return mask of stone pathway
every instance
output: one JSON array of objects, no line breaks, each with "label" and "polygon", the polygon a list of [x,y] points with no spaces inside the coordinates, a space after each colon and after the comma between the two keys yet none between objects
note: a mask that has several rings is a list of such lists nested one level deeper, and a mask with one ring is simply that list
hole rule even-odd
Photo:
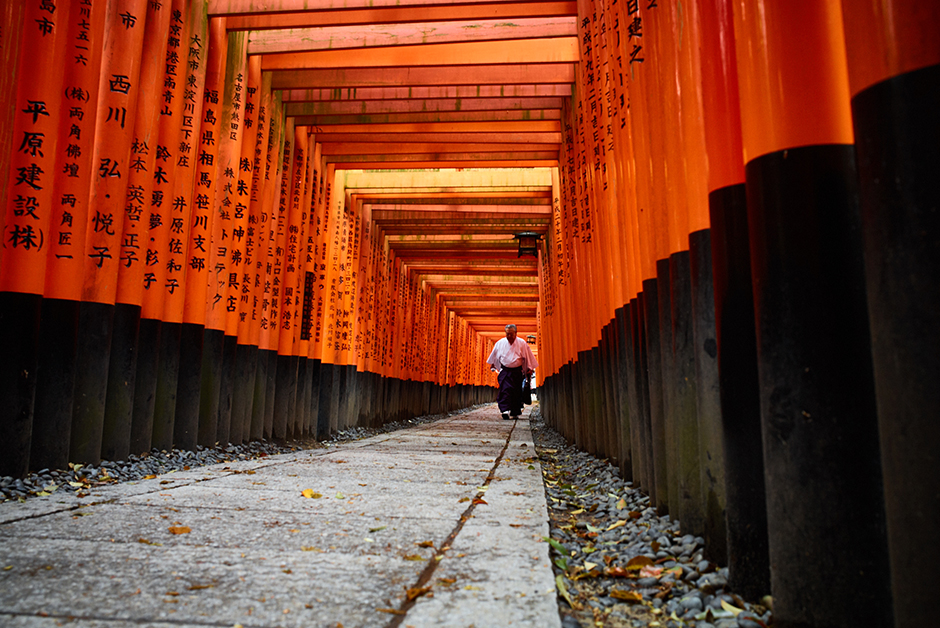
[{"label": "stone pathway", "polygon": [[540,470],[527,420],[500,421],[494,405],[409,429],[331,447],[176,472],[137,482],[96,488],[83,498],[67,493],[0,505],[0,626],[43,628],[64,625],[80,628],[222,626],[262,627],[447,626],[461,627],[526,626],[549,628],[560,625],[547,543],[547,513]]}]

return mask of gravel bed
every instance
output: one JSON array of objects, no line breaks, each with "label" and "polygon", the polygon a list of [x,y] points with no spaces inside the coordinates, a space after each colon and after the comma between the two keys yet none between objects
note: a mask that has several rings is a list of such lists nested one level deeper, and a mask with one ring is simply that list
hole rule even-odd
[{"label": "gravel bed", "polygon": [[766,628],[773,625],[772,600],[766,596],[760,604],[747,602],[728,589],[728,571],[703,558],[704,539],[681,533],[678,523],[650,508],[648,496],[621,479],[617,468],[568,444],[563,437],[543,423],[536,403],[532,409],[531,426],[542,469],[550,519],[551,557],[554,563],[559,610],[564,628],[605,626],[619,628],[637,627]]},{"label": "gravel bed", "polygon": [[70,463],[67,469],[42,469],[23,478],[0,477],[0,502],[11,500],[24,501],[30,497],[47,495],[58,490],[80,492],[92,487],[111,483],[139,480],[173,471],[180,471],[202,466],[239,460],[251,460],[279,454],[308,449],[327,448],[339,444],[411,427],[471,411],[480,406],[476,406],[445,414],[428,415],[389,423],[379,428],[352,427],[334,434],[329,440],[318,442],[312,438],[275,442],[264,439],[238,445],[226,444],[207,448],[199,446],[196,451],[174,449],[168,450],[155,450],[137,455],[130,455],[126,461],[102,461],[97,465],[82,465]]}]

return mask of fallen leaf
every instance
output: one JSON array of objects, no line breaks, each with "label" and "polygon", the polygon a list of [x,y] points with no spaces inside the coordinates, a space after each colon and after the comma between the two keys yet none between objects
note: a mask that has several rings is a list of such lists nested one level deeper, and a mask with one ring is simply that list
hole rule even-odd
[{"label": "fallen leaf", "polygon": [[584,564],[584,568],[586,571],[590,571],[599,566],[595,563],[589,562],[585,562]]},{"label": "fallen leaf", "polygon": [[154,479],[158,476],[154,474],[151,474],[144,476],[143,480]]},{"label": "fallen leaf", "polygon": [[616,506],[618,510],[622,510],[626,508],[626,503],[625,499],[621,498],[616,502]]},{"label": "fallen leaf", "polygon": [[370,527],[369,532],[372,533],[384,530],[388,527],[384,525],[379,527],[371,528]]},{"label": "fallen leaf", "polygon": [[606,528],[606,532],[622,526],[626,525],[626,522],[623,520],[617,520],[619,521],[615,522]]},{"label": "fallen leaf", "polygon": [[481,498],[474,498],[472,502],[474,504],[479,504],[488,505],[488,502]]},{"label": "fallen leaf", "polygon": [[626,566],[626,569],[631,570],[639,570],[645,567],[649,567],[654,565],[653,560],[647,556],[639,555],[641,556],[636,556],[629,560]]},{"label": "fallen leaf", "polygon": [[13,565],[9,565],[3,568],[4,571],[8,571],[12,569],[13,567]]},{"label": "fallen leaf", "polygon": [[659,542],[654,540],[651,544],[651,548],[653,552],[658,552],[661,546]]},{"label": "fallen leaf", "polygon": [[312,489],[304,489],[301,493],[303,497],[313,499],[317,499],[322,497],[322,494],[316,492]]},{"label": "fallen leaf", "polygon": [[637,603],[642,602],[642,596],[638,593],[634,591],[630,591],[612,588],[609,593],[610,596],[616,599],[623,600],[632,603]]},{"label": "fallen leaf", "polygon": [[468,497],[463,497],[458,500],[458,503],[462,503],[465,502],[470,501],[470,498]]},{"label": "fallen leaf", "polygon": [[414,555],[408,555],[404,556],[404,560],[411,561],[422,561],[426,560],[425,558],[420,555],[416,554],[412,554]]},{"label": "fallen leaf", "polygon": [[191,532],[191,528],[184,526],[172,526],[168,528],[169,533],[176,535],[187,534]]},{"label": "fallen leaf", "polygon": [[568,551],[562,544],[555,540],[549,537],[542,537],[542,540],[549,543],[551,547],[564,556],[568,556]]},{"label": "fallen leaf", "polygon": [[660,577],[663,571],[663,567],[651,567],[648,566],[640,568],[639,577],[642,578],[652,577],[656,578]]},{"label": "fallen leaf", "polygon": [[580,514],[584,512],[585,512],[583,508],[581,508],[574,511],[572,511],[568,514],[575,515]]},{"label": "fallen leaf", "polygon": [[337,493],[335,497],[337,499],[345,499],[345,496],[341,493]]},{"label": "fallen leaf", "polygon": [[142,537],[137,540],[138,543],[156,546],[162,546],[162,544],[161,543],[153,542]]},{"label": "fallen leaf", "polygon": [[433,542],[431,541],[425,541],[421,542],[415,543],[416,546],[424,548],[433,548],[434,546]]},{"label": "fallen leaf", "polygon": [[405,615],[405,612],[397,609],[385,608],[377,608],[375,611],[389,614],[400,615]]},{"label": "fallen leaf", "polygon": [[310,551],[321,552],[324,551],[314,546],[302,546],[301,549],[303,551]]},{"label": "fallen leaf", "polygon": [[464,587],[464,590],[472,590],[477,591],[482,590],[481,588],[473,585],[468,585]]},{"label": "fallen leaf", "polygon": [[636,511],[630,511],[627,516],[633,519],[638,519],[642,516],[640,512]]},{"label": "fallen leaf", "polygon": [[423,587],[419,587],[407,589],[406,593],[406,597],[408,601],[412,601],[422,596],[427,595],[431,593],[432,587],[430,586]]},{"label": "fallen leaf", "polygon": [[168,591],[167,590],[166,595],[171,596],[179,596],[179,592],[175,591]]},{"label": "fallen leaf", "polygon": [[81,488],[85,486],[85,484],[78,482],[70,481],[69,484],[70,486],[78,488]]},{"label": "fallen leaf", "polygon": [[562,574],[558,574],[555,579],[556,587],[559,593],[566,601],[572,609],[577,609],[578,607],[572,599],[568,592],[563,580]]},{"label": "fallen leaf", "polygon": [[448,586],[453,584],[457,581],[456,580],[455,578],[440,578],[439,577],[438,582],[445,586]]},{"label": "fallen leaf", "polygon": [[736,617],[743,612],[743,609],[734,606],[722,599],[721,603],[721,607],[725,610],[731,613]]},{"label": "fallen leaf", "polygon": [[193,585],[189,587],[188,586],[188,590],[200,590],[204,589],[213,588],[215,584],[202,584],[200,585]]}]

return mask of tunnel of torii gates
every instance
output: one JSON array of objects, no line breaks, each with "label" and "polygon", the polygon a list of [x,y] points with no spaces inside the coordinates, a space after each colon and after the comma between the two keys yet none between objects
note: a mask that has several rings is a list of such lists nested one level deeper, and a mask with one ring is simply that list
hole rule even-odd
[{"label": "tunnel of torii gates", "polygon": [[[11,475],[168,448],[329,434],[493,400],[495,379],[483,362],[508,322],[538,349],[541,411],[547,422],[583,449],[611,460],[686,531],[704,536],[712,561],[730,565],[732,585],[748,597],[773,593],[777,627],[936,626],[934,603],[940,552],[940,176],[940,2],[930,0],[576,0],[13,0],[0,8],[0,172],[4,172],[0,287],[0,474]],[[535,256],[519,255],[519,232],[539,235]]]}]

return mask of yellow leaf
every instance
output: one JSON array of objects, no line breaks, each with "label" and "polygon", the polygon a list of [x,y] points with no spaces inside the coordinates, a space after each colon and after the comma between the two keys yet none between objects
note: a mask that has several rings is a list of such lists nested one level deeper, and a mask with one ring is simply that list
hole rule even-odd
[{"label": "yellow leaf", "polygon": [[324,551],[314,546],[302,546],[301,549],[303,551],[308,551],[321,552]]},{"label": "yellow leaf", "polygon": [[406,615],[405,611],[397,610],[399,609],[383,608],[377,608],[375,611],[389,614],[400,615]]},{"label": "yellow leaf", "polygon": [[448,586],[453,584],[457,581],[456,580],[455,578],[439,578],[437,581],[443,585]]},{"label": "yellow leaf", "polygon": [[607,528],[606,527],[606,531],[609,531],[622,526],[626,525],[626,522],[623,520],[618,520],[618,521],[612,524]]},{"label": "yellow leaf", "polygon": [[639,570],[645,567],[649,567],[655,564],[650,557],[639,555],[641,556],[636,556],[628,561],[625,569],[632,570]]},{"label": "yellow leaf", "polygon": [[406,597],[408,601],[412,601],[422,596],[430,594],[432,587],[430,586],[426,586],[424,587],[419,587],[407,589],[406,593]]},{"label": "yellow leaf", "polygon": [[468,585],[464,587],[464,590],[472,590],[477,591],[482,590],[481,588],[473,585]]},{"label": "yellow leaf", "polygon": [[468,497],[463,497],[458,500],[458,503],[462,503],[465,502],[470,501],[470,498]]},{"label": "yellow leaf", "polygon": [[727,611],[732,613],[736,618],[744,610],[734,606],[723,600],[722,599],[721,604],[722,608]]},{"label": "yellow leaf", "polygon": [[162,544],[155,542],[153,542],[147,539],[140,537],[137,542],[143,544],[151,545],[156,546],[162,546]]},{"label": "yellow leaf", "polygon": [[368,529],[371,534],[372,533],[384,530],[388,527],[383,525],[378,527]]},{"label": "yellow leaf", "polygon": [[637,603],[642,602],[642,596],[638,593],[634,591],[630,591],[612,588],[609,593],[610,596],[616,599],[623,600],[632,603]]},{"label": "yellow leaf", "polygon": [[481,498],[477,498],[473,499],[472,504],[479,504],[488,505],[488,502]]},{"label": "yellow leaf", "polygon": [[146,480],[151,479],[155,479],[157,476],[153,474],[149,474],[151,475],[147,475],[142,479]]},{"label": "yellow leaf", "polygon": [[322,494],[316,492],[312,489],[304,489],[301,493],[303,497],[311,499],[317,499],[322,497]]},{"label": "yellow leaf", "polygon": [[575,515],[580,514],[584,512],[584,510],[583,508],[572,511],[568,514],[573,515]]},{"label": "yellow leaf", "polygon": [[411,561],[422,561],[426,560],[425,558],[419,555],[415,554],[411,555],[408,555],[404,556],[404,560]]},{"label": "yellow leaf", "polygon": [[337,499],[345,499],[345,496],[341,493],[337,493],[335,497]]},{"label": "yellow leaf", "polygon": [[86,485],[82,484],[84,483],[71,481],[69,483],[70,486],[78,488],[81,488]]},{"label": "yellow leaf", "polygon": [[589,562],[585,562],[584,564],[584,568],[586,571],[590,571],[598,566],[596,563]]},{"label": "yellow leaf", "polygon": [[422,541],[424,542],[415,543],[416,546],[426,548],[433,548],[434,546],[433,542],[431,541]]},{"label": "yellow leaf", "polygon": [[621,498],[616,502],[616,506],[618,510],[622,510],[626,508],[626,503],[625,499]]},{"label": "yellow leaf", "polygon": [[191,528],[184,526],[172,526],[168,528],[169,533],[176,535],[187,534],[191,532]]},{"label": "yellow leaf", "polygon": [[3,568],[4,571],[8,571],[12,569],[13,567],[13,565],[9,565]]}]

